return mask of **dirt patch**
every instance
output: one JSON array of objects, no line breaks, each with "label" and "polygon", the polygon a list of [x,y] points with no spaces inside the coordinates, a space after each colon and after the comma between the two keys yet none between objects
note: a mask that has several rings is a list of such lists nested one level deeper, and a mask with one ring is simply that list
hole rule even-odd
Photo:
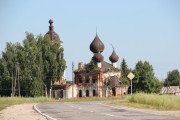
[{"label": "dirt patch", "polygon": [[7,108],[1,111],[0,112],[0,119],[3,120],[48,120],[45,117],[36,112],[33,108],[33,105],[36,103],[32,103],[28,104],[25,104],[15,105]]}]

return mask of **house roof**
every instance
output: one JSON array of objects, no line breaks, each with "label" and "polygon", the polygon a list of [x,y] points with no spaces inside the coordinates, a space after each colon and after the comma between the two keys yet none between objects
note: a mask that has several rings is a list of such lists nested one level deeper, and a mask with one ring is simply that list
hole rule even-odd
[{"label": "house roof", "polygon": [[117,76],[113,76],[111,77],[110,86],[111,88],[118,87],[120,86],[119,79]]},{"label": "house roof", "polygon": [[103,61],[101,63],[101,71],[104,72],[108,70],[108,69],[112,67],[112,64],[107,63],[109,62]]}]

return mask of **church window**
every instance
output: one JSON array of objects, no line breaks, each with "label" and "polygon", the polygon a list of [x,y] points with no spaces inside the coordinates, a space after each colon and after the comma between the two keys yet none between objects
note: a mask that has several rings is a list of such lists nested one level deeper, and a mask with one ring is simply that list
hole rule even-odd
[{"label": "church window", "polygon": [[96,81],[96,79],[92,79],[93,83],[97,82]]},{"label": "church window", "polygon": [[79,83],[82,83],[82,79],[79,79]]},{"label": "church window", "polygon": [[89,78],[86,78],[86,83],[89,83]]}]

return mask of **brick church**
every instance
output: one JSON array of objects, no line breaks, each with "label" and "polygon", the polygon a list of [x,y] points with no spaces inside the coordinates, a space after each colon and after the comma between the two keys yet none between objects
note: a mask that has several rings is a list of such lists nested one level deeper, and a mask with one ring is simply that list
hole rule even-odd
[{"label": "brick church", "polygon": [[[96,34],[94,40],[90,43],[90,47],[89,45],[90,50],[93,54],[92,58],[88,64],[84,64],[81,61],[78,65],[78,69],[74,70],[74,80],[70,82],[65,80],[65,71],[62,78],[53,84],[52,89],[52,97],[57,98],[87,97],[104,97],[117,96],[126,95],[128,90],[128,86],[124,85],[122,85],[120,79],[121,75],[121,71],[119,67],[118,69],[116,63],[118,62],[119,58],[114,49],[114,47],[112,53],[109,58],[110,62],[110,63],[104,61],[104,56],[103,58],[102,52],[104,51],[105,47],[103,43],[100,39],[97,33]],[[60,39],[58,34],[54,31],[54,27],[52,25],[53,21],[49,19],[49,31],[45,34],[49,36],[53,43],[54,40],[59,42],[60,48],[63,47],[62,44],[63,43]]]},{"label": "brick church", "polygon": [[109,63],[103,60],[104,58],[102,54],[102,51],[103,53],[105,47],[103,43],[100,39],[97,33],[94,39],[90,45],[90,50],[93,54],[93,56],[90,62],[90,63],[84,65],[82,62],[79,63],[78,68],[75,72],[74,70],[75,77],[75,81],[74,81],[77,86],[76,91],[77,89],[77,95],[76,93],[75,97],[94,97],[92,96],[100,97],[119,96],[127,94],[128,87],[124,85],[122,85],[120,80],[121,74],[121,72],[119,68],[117,68],[117,63],[119,58],[115,51],[113,47],[113,51],[109,58],[109,59],[111,63]]}]

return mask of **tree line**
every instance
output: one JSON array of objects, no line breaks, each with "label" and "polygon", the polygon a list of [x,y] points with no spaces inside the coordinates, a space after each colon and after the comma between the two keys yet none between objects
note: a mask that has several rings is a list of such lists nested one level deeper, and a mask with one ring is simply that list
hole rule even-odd
[{"label": "tree line", "polygon": [[26,37],[23,41],[23,44],[17,43],[14,44],[10,42],[7,43],[6,48],[4,52],[2,52],[2,55],[0,59],[0,96],[33,96],[31,97],[38,96],[44,96],[44,95],[48,96],[50,93],[51,83],[55,82],[56,80],[60,80],[66,67],[66,62],[64,58],[64,49],[59,47],[59,43],[53,42],[52,43],[49,37],[50,36],[45,36],[39,35],[36,37],[31,33],[26,33]]},{"label": "tree line", "polygon": [[[59,43],[53,42],[50,40],[49,36],[44,36],[40,35],[36,37],[31,33],[26,33],[26,37],[23,41],[23,44],[17,43],[14,44],[10,42],[7,43],[5,51],[2,52],[2,56],[0,58],[0,96],[29,96],[33,97],[38,96],[49,96],[50,92],[51,86],[55,81],[60,80],[66,67],[66,62],[64,58],[64,49],[59,47]],[[120,66],[121,70],[121,76],[120,80],[122,84],[130,86],[130,82],[127,76],[132,71],[135,76],[132,82],[133,86],[133,92],[157,93],[159,93],[160,89],[164,86],[180,86],[180,72],[176,69],[168,72],[167,77],[164,81],[160,81],[155,75],[152,65],[147,61],[138,61],[134,69],[128,68],[126,61],[123,59]]]},{"label": "tree line", "polygon": [[[135,77],[132,82],[133,86],[132,92],[133,90],[134,94],[136,92],[155,93],[159,93],[162,87],[165,86],[180,86],[180,72],[176,69],[173,70],[168,72],[167,77],[165,80],[160,81],[155,75],[153,68],[153,66],[147,61],[138,61],[133,70],[128,68],[127,64],[126,63],[125,59],[123,59],[120,66],[121,70],[122,77],[119,79],[123,82],[122,83],[127,85],[130,86],[130,82],[128,78],[127,79],[127,75],[131,72],[135,75]],[[130,92],[130,89],[129,90]]]}]

